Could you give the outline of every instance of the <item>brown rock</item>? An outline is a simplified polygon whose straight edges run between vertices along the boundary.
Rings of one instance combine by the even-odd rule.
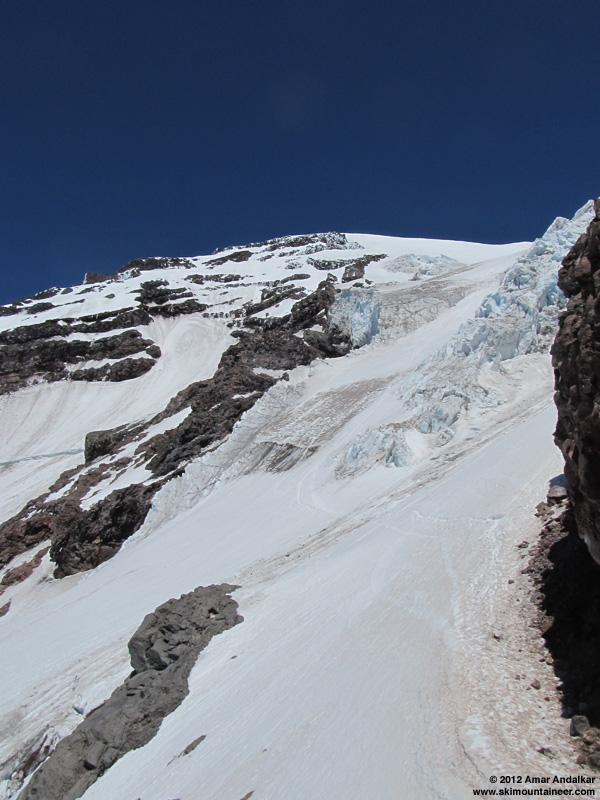
[[[566,487],[558,485],[550,488],[547,495],[547,499],[549,504],[557,504],[567,499],[568,493]]]
[[[4,575],[0,583],[0,586],[7,587],[21,582],[31,575],[36,567],[40,564],[43,557],[49,550],[51,548],[47,547],[41,550],[29,561],[7,571]]]
[[[595,218],[567,255],[559,272],[559,285],[569,300],[567,308],[559,320],[559,330],[552,349],[558,416],[555,439],[565,458],[565,474],[579,532],[584,539],[594,559],[600,563],[600,422],[600,393],[599,389],[600,361],[600,299],[598,293],[600,286],[600,200],[595,200]]]
[[[277,380],[255,369],[287,370],[310,363],[317,357],[344,355],[351,346],[344,334],[329,328],[328,312],[338,292],[330,281],[322,281],[316,291],[295,303],[289,315],[268,325],[235,331],[237,342],[226,350],[212,378],[192,384],[177,394],[163,411],[144,424],[88,433],[85,443],[85,466],[68,471],[51,488],[52,492],[68,488],[59,500],[48,502],[46,494],[31,502],[17,515],[0,527],[0,566],[45,539],[51,538],[51,557],[56,564],[55,578],[95,567],[116,553],[123,542],[141,526],[149,510],[154,493],[168,480],[180,474],[188,462],[230,434],[236,422]],[[185,408],[192,408],[185,419],[171,429],[141,442],[135,452],[136,461],[144,461],[157,480],[149,485],[139,484],[117,490],[86,510],[79,508],[80,499],[107,474],[109,468],[103,458],[116,452],[123,444],[134,441],[148,427],[164,421]],[[70,374],[73,380],[127,380],[152,367],[155,359],[125,357],[112,364],[78,370]],[[91,346],[95,354],[123,355],[131,351],[154,346],[136,331],[125,331],[119,335],[81,344],[80,358],[89,356]],[[119,313],[105,312],[84,318],[69,327],[67,332],[95,329],[115,325],[120,314],[122,324],[138,324],[137,311],[125,310]],[[10,332],[6,345],[34,342],[64,333],[63,327],[44,324]],[[162,281],[149,281],[142,285],[142,295],[148,309],[152,303],[169,315],[173,297]],[[295,333],[319,324],[324,328],[318,336],[299,338]],[[284,453],[281,464],[272,458],[271,468],[283,469],[293,461],[294,454]],[[111,470],[125,469],[129,462],[124,458],[110,463]],[[157,663],[163,663],[163,654],[157,651],[154,655]],[[322,249],[330,242],[330,236],[325,234]]]
[[[589,721],[587,717],[582,715],[575,715],[571,720],[570,728],[570,732],[571,736],[582,736],[590,729],[590,725]]]

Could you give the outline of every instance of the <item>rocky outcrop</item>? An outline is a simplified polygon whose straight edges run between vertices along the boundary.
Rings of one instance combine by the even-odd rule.
[[[206,647],[212,637],[243,621],[237,610],[237,605],[229,593],[239,587],[223,584],[199,588],[176,599],[171,599],[147,616],[129,642],[129,650],[133,672],[112,694],[108,700],[90,713],[74,732],[60,741],[55,749],[33,775],[19,796],[19,800],[75,800],[124,754],[145,745],[156,735],[164,718],[178,707],[189,692],[188,677],[200,651]]]
[[[0,526],[0,566],[6,564],[15,556],[48,539],[52,541],[50,555],[56,566],[54,575],[58,578],[95,567],[115,554],[125,540],[141,527],[150,509],[154,494],[169,480],[181,474],[186,464],[226,438],[236,423],[278,379],[259,370],[290,370],[319,358],[345,355],[352,346],[350,335],[329,320],[329,312],[340,293],[329,280],[321,281],[315,292],[298,300],[284,317],[261,320],[261,325],[231,331],[237,341],[225,351],[212,378],[190,384],[173,398],[164,410],[145,423],[88,433],[85,442],[85,466],[61,476],[48,493],[28,503],[21,512]],[[149,479],[111,492],[83,510],[80,501],[97,485],[133,465],[145,465]],[[148,438],[146,430],[189,408],[189,413],[172,428]],[[140,364],[151,359],[124,359],[107,367],[113,370],[129,363]],[[118,458],[124,447],[140,440],[132,455]],[[141,338],[137,332],[127,332],[124,341],[137,341]],[[150,292],[161,291],[162,282],[152,282]],[[50,499],[50,494],[59,492],[61,499]]]
[[[232,259],[229,255],[226,260],[235,260],[240,261],[245,260],[252,254],[248,249],[263,248],[267,251],[272,252],[290,248],[306,248],[305,253],[310,254],[327,250],[363,249],[358,243],[349,242],[345,234],[337,232],[322,233],[292,236],[285,236],[255,243],[248,244],[244,250],[234,247],[217,248],[213,254],[224,253],[230,254],[230,251],[237,251]]]
[[[128,307],[115,311],[108,311],[85,315],[72,323],[61,320],[62,324],[69,324],[70,328],[67,332],[85,333],[89,334],[107,332],[112,330],[133,328],[138,325],[148,325],[153,319],[147,309],[140,307],[136,308]]]
[[[23,581],[30,576],[33,572],[40,564],[44,556],[49,550],[49,546],[37,552],[33,558],[26,562],[5,572],[0,583],[0,595],[8,587],[14,585]]]
[[[591,559],[585,544],[578,534],[573,508],[564,497],[557,497],[555,486],[549,493],[546,502],[538,504],[538,514],[544,524],[538,541],[532,549],[528,565],[524,572],[530,575],[534,589],[530,596],[537,607],[536,621],[549,652],[548,662],[552,665],[559,682],[563,716],[571,719],[570,734],[578,752],[577,762],[598,770],[600,766],[600,675],[597,668],[600,657],[600,566]]]
[[[97,338],[91,341],[81,338],[66,338],[70,333],[76,332],[77,326],[62,324],[59,320],[42,323],[17,328],[0,334],[0,394],[26,386],[29,380],[37,377],[48,381],[71,380],[101,380],[120,381],[136,377],[151,369],[160,353],[160,349],[152,340],[144,338],[138,330],[126,330],[116,335]],[[69,368],[84,362],[101,361],[109,358],[113,363],[79,369]],[[151,357],[130,358],[144,352]]]
[[[150,485],[136,484],[111,492],[108,496],[87,510],[83,510],[74,503],[58,501],[54,506],[56,510],[51,522],[52,540],[50,555],[56,566],[54,575],[58,578],[97,566],[111,557],[119,550],[123,542],[139,528],[145,519],[150,508],[153,496],[161,485],[156,483]]]
[[[93,481],[82,481],[83,487],[76,480],[70,491],[62,499],[47,501],[47,494],[35,499],[0,527],[0,566],[6,565],[15,557],[44,541],[51,540],[50,556],[56,565],[55,577],[61,577],[97,566],[115,554],[125,539],[132,535],[142,524],[151,506],[152,497],[163,483],[159,481],[147,485],[135,484],[114,491],[85,511],[79,505],[78,500]],[[105,470],[97,470],[100,480],[105,474]]]
[[[373,254],[360,257],[356,259],[344,260],[324,260],[309,258],[308,261],[315,269],[327,271],[343,267],[344,271],[342,278],[342,282],[348,282],[364,278],[365,274],[365,268],[371,263],[379,261],[386,258],[385,254]]]
[[[210,268],[222,265],[229,262],[239,263],[247,261],[252,255],[251,251],[247,250],[235,250],[228,253],[224,256],[208,261],[206,265]]]
[[[207,282],[212,282],[228,284],[237,282],[241,280],[242,276],[238,274],[214,274],[210,275],[193,273],[185,278],[187,280],[197,285],[203,285]]]
[[[201,312],[208,307],[194,299],[191,291],[181,288],[171,289],[166,280],[144,281],[137,292],[138,300],[142,308],[147,310],[153,316],[171,317],[186,314]]]
[[[551,350],[555,377],[555,400],[558,412],[555,441],[564,456],[567,500],[549,494],[547,501],[538,505],[538,512],[545,524],[527,569],[536,587],[533,597],[539,609],[538,624],[548,647],[561,692],[564,716],[571,719],[570,733],[579,753],[576,762],[600,771],[600,682],[597,666],[600,655],[600,496],[600,199],[594,202],[595,217],[564,258],[557,283],[567,299],[567,308],[559,315],[559,329]]]
[[[262,290],[260,302],[246,304],[245,315],[248,317],[267,309],[277,305],[287,298],[299,299],[305,295],[304,289],[293,286],[286,288],[266,288]]]
[[[69,378],[75,381],[98,381],[107,380],[113,382],[119,382],[133,379],[142,375],[149,371],[156,364],[153,358],[140,357],[142,358],[128,358],[122,359],[113,364],[106,364],[99,367],[92,367],[76,370],[70,373]]]
[[[126,263],[114,273],[102,273],[90,272],[86,273],[84,280],[84,284],[93,284],[106,282],[128,272],[135,277],[145,271],[150,271],[158,269],[163,269],[174,266],[193,266],[192,262],[183,258],[151,258],[138,258]]]
[[[195,298],[192,292],[184,288],[170,288],[166,280],[144,281],[136,292],[137,307],[128,307],[75,317],[57,318],[18,327],[0,332],[0,394],[13,392],[39,380],[50,382],[65,380],[88,381],[120,381],[133,379],[150,370],[161,355],[160,347],[153,341],[144,337],[134,326],[147,326],[156,317],[174,317],[204,312],[209,307]],[[0,315],[11,315],[24,311],[33,314],[60,308],[51,303],[30,301],[55,295],[60,290],[54,289],[2,308]],[[147,259],[131,262],[120,271],[139,272],[145,269],[154,269],[180,265],[181,259]],[[79,369],[71,368],[85,362],[109,360],[113,363],[89,364]],[[113,331],[121,331],[110,336],[91,339],[87,337]],[[94,292],[92,286],[82,292]],[[93,281],[107,276],[96,276]],[[143,353],[138,359],[131,357]]]
[[[85,438],[84,451],[86,465],[88,465],[93,461],[112,452],[127,441],[130,441],[133,435],[143,429],[143,425],[135,427],[123,425],[109,430],[94,431],[87,434]]]
[[[0,567],[5,566],[15,557],[25,552],[31,548],[51,538],[52,534],[51,522],[52,516],[49,509],[42,509],[42,503],[34,501],[23,508],[21,512],[8,520],[0,526]]]
[[[595,201],[595,217],[585,234],[581,236],[564,260],[560,271],[558,284],[568,299],[567,310],[560,315],[559,329],[552,351],[556,390],[555,399],[558,411],[558,422],[555,433],[555,440],[565,458],[565,474],[579,534],[585,541],[594,559],[600,564],[600,200]]]

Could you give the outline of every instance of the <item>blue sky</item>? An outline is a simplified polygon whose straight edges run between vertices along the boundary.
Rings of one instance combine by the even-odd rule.
[[[323,0],[204,3],[199,0],[56,0],[15,0],[0,5],[0,141],[2,158],[0,204],[0,303],[49,287],[80,282],[85,271],[113,271],[131,258],[155,255],[196,255],[221,247],[292,233],[332,230],[501,242],[535,238],[558,214],[570,215],[590,197],[600,194],[597,151],[600,111],[597,69],[599,6],[588,0],[560,3],[549,0],[370,2]]]

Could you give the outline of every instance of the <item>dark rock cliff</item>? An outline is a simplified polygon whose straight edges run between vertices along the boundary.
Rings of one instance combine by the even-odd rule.
[[[569,301],[559,320],[559,330],[552,349],[558,416],[555,440],[565,459],[565,475],[579,533],[586,543],[593,558],[600,564],[600,198],[594,204],[595,218],[567,255],[559,272],[559,285]]]

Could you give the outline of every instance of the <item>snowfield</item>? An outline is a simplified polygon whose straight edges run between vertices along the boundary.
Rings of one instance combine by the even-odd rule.
[[[83,796],[87,800],[282,800],[461,800],[499,774],[564,775],[577,771],[569,744],[561,744],[562,719],[554,674],[530,625],[529,587],[519,543],[532,540],[540,526],[534,512],[563,463],[551,437],[556,420],[549,350],[563,298],[555,283],[560,261],[592,217],[589,203],[570,221],[559,218],[537,242],[495,245],[346,234],[347,249],[279,248],[250,245],[247,261],[211,266],[212,255],[136,277],[125,272],[114,280],[53,297],[63,316],[124,308],[144,280],[165,280],[210,306],[210,312],[155,321],[138,329],[158,344],[163,354],[150,371],[130,382],[40,382],[1,397],[0,507],[3,521],[52,484],[62,471],[81,463],[85,433],[151,418],[184,386],[211,376],[231,342],[230,310],[261,301],[264,286],[294,274],[309,293],[331,272],[341,290],[329,314],[351,337],[355,349],[340,358],[327,358],[292,370],[247,411],[230,434],[157,492],[145,522],[112,559],[85,573],[54,580],[48,554],[30,577],[4,591],[0,604],[12,602],[0,625],[0,799],[17,797],[22,784],[13,773],[24,752],[64,737],[132,671],[126,645],[146,614],[168,599],[203,585],[232,583],[244,622],[216,636],[201,653],[189,679],[189,694],[149,744],[120,758]],[[108,479],[81,502],[84,507],[115,488],[148,479],[140,466]],[[341,283],[347,260],[365,255],[382,256],[366,265],[363,279]],[[0,318],[3,330],[54,318],[51,310]],[[236,273],[240,280],[192,283],[190,271]],[[285,298],[257,316],[286,314],[295,300]],[[188,755],[182,751],[202,734],[207,737]],[[7,565],[8,569],[31,558],[38,547]],[[552,743],[553,758],[538,752]],[[528,688],[536,677],[542,690]]]

